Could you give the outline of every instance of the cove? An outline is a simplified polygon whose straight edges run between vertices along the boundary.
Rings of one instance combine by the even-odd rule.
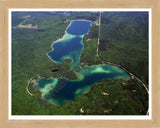
[[[63,63],[65,58],[71,58],[72,60],[72,68],[73,68],[80,63],[80,56],[83,50],[84,44],[82,43],[83,37],[83,36],[89,32],[89,28],[92,26],[92,22],[88,21],[77,20],[73,20],[67,28],[66,32],[65,30],[65,35],[59,40],[53,43],[52,48],[52,52],[51,50],[48,54],[48,57],[53,61],[59,63]]]
[[[48,79],[44,78],[39,80],[35,85],[35,89],[36,88],[42,92],[42,99],[46,101],[54,104],[58,106],[64,105],[66,103],[74,100],[80,96],[84,95],[87,92],[89,92],[92,86],[93,85],[101,80],[105,78],[119,79],[119,78],[127,80],[130,79],[130,76],[123,70],[117,67],[107,64],[103,65],[101,65],[87,66],[81,69],[79,73],[77,73],[78,80],[69,80],[64,77],[58,78],[54,78]]]
[[[78,20],[73,20],[67,28],[63,37],[63,38],[53,43],[52,47],[52,51],[48,52],[48,57],[53,61],[57,63],[63,63],[65,58],[71,58],[72,60],[72,69],[76,74],[78,79],[76,80],[70,80],[62,76],[62,77],[58,78],[54,78],[54,77],[49,79],[45,78],[39,79],[34,86],[37,89],[41,92],[43,100],[51,103],[58,106],[61,106],[70,101],[72,101],[81,96],[90,91],[91,87],[96,83],[103,79],[107,78],[116,79],[123,79],[127,80],[131,78],[130,77],[128,73],[127,73],[122,69],[118,67],[112,65],[106,64],[95,65],[89,66],[80,67],[80,58],[82,52],[84,47],[82,40],[83,40],[83,36],[87,34],[89,32],[89,28],[92,26],[92,22],[88,21]],[[77,66],[81,68],[77,71],[73,68]]]

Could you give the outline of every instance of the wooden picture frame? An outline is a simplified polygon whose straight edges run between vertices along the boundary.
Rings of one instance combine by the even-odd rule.
[[[111,0],[101,1],[97,1],[93,0],[89,1],[79,0],[70,1],[60,0],[48,1],[50,0],[42,1],[44,0],[35,1],[31,1],[33,0],[27,1],[23,0],[21,1],[17,0],[11,1],[6,1],[0,0],[0,57],[0,83],[1,87],[0,92],[0,128],[8,128],[13,127],[20,128],[24,128],[31,127],[29,128],[42,127],[48,127],[46,128],[55,127],[78,127],[76,128],[83,127],[113,127],[118,128],[128,127],[126,128],[133,127],[156,128],[160,127],[160,121],[159,117],[160,113],[160,90],[159,86],[160,80],[158,79],[159,75],[159,49],[158,51],[159,46],[158,42],[160,41],[160,36],[159,38],[160,30],[159,32],[160,19],[159,14],[160,16],[160,4],[159,0],[143,0],[139,1],[137,0],[133,1],[123,0],[109,1]],[[152,66],[152,97],[151,95],[152,101],[152,120],[131,120],[133,119],[125,120],[120,119],[116,120],[31,120],[33,119],[27,120],[9,120],[8,116],[9,110],[8,104],[9,94],[8,90],[9,88],[8,83],[9,85],[9,56],[8,52],[9,48],[9,21],[8,23],[9,17],[9,12],[8,14],[10,8],[148,8],[152,9]]]

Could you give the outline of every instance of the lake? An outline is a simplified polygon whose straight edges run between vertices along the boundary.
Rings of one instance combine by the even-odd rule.
[[[78,20],[79,21],[73,20],[67,28],[65,34],[62,39],[59,40],[53,43],[52,47],[52,51],[49,52],[48,55],[51,60],[55,62],[62,63],[63,63],[65,58],[71,58],[72,60],[72,68],[73,68],[80,63],[80,57],[84,47],[84,46],[83,42],[82,44],[83,36],[89,32],[89,28],[92,26],[92,22],[88,21],[84,21]]]
[[[73,68],[77,66],[81,68],[80,69],[76,74],[79,79],[77,80],[69,80],[65,77],[55,78],[54,77],[50,79],[43,78],[38,80],[34,87],[41,91],[42,93],[42,99],[58,106],[64,105],[66,103],[74,100],[80,96],[84,95],[85,93],[90,91],[91,87],[96,83],[103,79],[107,78],[116,79],[123,79],[127,80],[131,78],[130,77],[125,71],[118,67],[112,65],[106,64],[94,65],[90,66],[80,67],[80,57],[82,53],[84,47],[83,40],[83,36],[89,33],[89,30],[92,25],[92,22],[88,21],[78,20],[73,20],[67,28],[63,37],[63,38],[53,43],[52,47],[52,51],[48,52],[48,57],[53,61],[57,63],[63,63],[65,58],[71,58],[72,60],[72,70],[75,71]]]

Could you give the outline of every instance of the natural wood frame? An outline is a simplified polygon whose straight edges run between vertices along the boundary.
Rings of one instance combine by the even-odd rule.
[[[160,46],[158,43],[160,40],[160,0],[104,0],[106,1],[98,0],[92,0],[88,1],[84,0],[52,0],[54,1],[46,0],[27,0],[29,1],[23,0],[0,0],[0,87],[1,85],[0,92],[0,128],[9,128],[13,127],[18,128],[22,128],[48,127],[46,128],[55,127],[68,127],[66,128],[74,127],[78,128],[85,127],[111,127],[120,128],[125,127],[140,128],[144,127],[145,128],[152,128],[150,127],[156,128],[160,127],[160,117],[159,119],[160,111],[160,86],[159,88],[160,81],[159,76],[160,67],[159,69],[160,60],[159,58],[160,52],[159,48]],[[8,27],[9,29],[8,18],[8,8],[151,8],[152,10],[152,119],[150,120],[9,120],[8,117],[8,84],[9,73],[8,69],[9,65],[8,60],[8,44],[9,40],[8,36],[9,32]]]

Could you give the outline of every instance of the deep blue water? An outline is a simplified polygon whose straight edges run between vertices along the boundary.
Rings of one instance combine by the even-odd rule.
[[[66,56],[67,57],[68,57],[72,59],[73,61],[72,63],[74,64],[71,66],[74,66],[78,64],[79,63],[79,59],[83,48],[85,46],[80,42],[82,42],[82,38],[81,36],[77,36],[68,40],[61,40],[53,44],[52,48],[55,50],[49,52],[48,54],[52,60],[57,61],[55,62],[63,63]]]
[[[78,64],[80,63],[80,57],[83,50],[84,45],[83,45],[82,41],[83,39],[83,35],[87,34],[89,32],[89,28],[92,26],[92,22],[88,21],[83,21],[79,20],[77,21],[73,20],[68,27],[66,31],[66,32],[65,36],[61,39],[53,43],[52,48],[53,50],[49,52],[48,51],[48,55],[54,62],[63,63],[65,58],[71,58],[73,60],[72,63],[72,68],[73,68]]]
[[[128,80],[130,77],[125,71],[120,68],[111,65],[105,64],[107,65],[102,65],[86,66],[82,68],[78,71],[76,71],[77,73],[78,80],[69,80],[65,78],[54,78],[54,77],[50,79],[43,78],[38,81],[35,85],[35,88],[39,89],[42,93],[42,99],[46,101],[54,104],[60,106],[70,101],[74,100],[78,97],[84,95],[84,93],[88,92],[92,86],[93,85],[101,80],[105,78],[119,79],[119,78]],[[52,47],[53,49],[48,54],[48,55],[52,61],[59,63],[63,63],[65,58],[68,57],[72,59],[72,67],[73,71],[75,71],[74,67],[79,66],[80,61],[80,57],[84,46],[82,40],[83,40],[83,36],[89,32],[89,28],[92,26],[92,22],[77,20],[79,21],[74,20],[73,22],[72,20],[66,31],[66,33],[63,38],[53,43]]]
[[[84,21],[78,20],[79,21],[73,20],[67,30],[67,34],[68,33],[72,35],[84,35],[88,33],[89,32],[89,28],[92,26],[92,22],[88,21]]]

